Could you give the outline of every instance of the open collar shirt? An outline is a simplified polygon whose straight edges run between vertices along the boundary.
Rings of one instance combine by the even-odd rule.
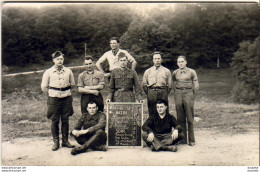
[[[173,77],[174,87],[176,88],[183,89],[181,88],[192,89],[194,86],[194,88],[196,91],[199,87],[198,82],[198,78],[196,73],[195,70],[191,69],[187,67],[183,68],[185,69],[180,69],[180,68],[174,71],[172,75],[173,75]]]
[[[95,70],[93,70],[93,71],[89,73],[88,71],[85,71],[81,73],[78,77],[78,82],[77,86],[79,87],[90,86],[95,86],[100,85],[104,86],[105,85],[104,78],[104,74],[102,72]]]
[[[170,70],[162,66],[161,66],[158,68],[157,68],[154,66],[145,71],[143,78],[143,84],[144,86],[161,87],[168,87],[170,90],[172,87],[172,79]]]
[[[112,50],[109,51],[105,53],[104,54],[98,61],[98,62],[102,63],[106,61],[104,60],[108,60],[109,66],[109,70],[111,71],[115,69],[116,68],[120,68],[120,66],[118,56],[120,52],[123,52],[127,57],[129,62],[132,62],[136,60],[125,50],[119,49],[116,53],[116,55],[114,55]]]
[[[43,75],[42,80],[41,87],[44,88],[54,87],[55,88],[65,88],[71,86],[72,88],[75,84],[74,77],[72,72],[70,69],[63,66],[61,70],[59,71],[53,66],[45,71]],[[48,94],[50,97],[54,97],[63,98],[69,96],[71,96],[71,91],[70,89],[63,91],[51,89],[48,89]]]

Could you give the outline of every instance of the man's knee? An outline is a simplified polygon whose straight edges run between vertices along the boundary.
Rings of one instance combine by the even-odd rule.
[[[142,135],[142,139],[146,141],[147,141],[148,135],[148,133],[147,132],[143,132]]]

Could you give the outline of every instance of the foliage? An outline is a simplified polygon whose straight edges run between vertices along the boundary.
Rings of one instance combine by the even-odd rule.
[[[234,99],[239,102],[246,103],[250,103],[259,102],[260,98],[259,97],[259,90],[260,92],[259,83],[259,49],[260,37],[258,37],[254,42],[246,41],[241,42],[239,45],[239,49],[234,54],[231,65],[232,67],[233,73],[236,79],[236,83],[233,89],[232,94]]]

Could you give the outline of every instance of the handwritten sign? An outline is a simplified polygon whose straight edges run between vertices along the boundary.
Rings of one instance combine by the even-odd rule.
[[[109,148],[114,147],[135,147],[142,146],[141,129],[143,121],[143,105],[140,103],[126,103],[116,102],[114,103],[108,103],[107,106],[107,123],[108,141],[107,143]]]

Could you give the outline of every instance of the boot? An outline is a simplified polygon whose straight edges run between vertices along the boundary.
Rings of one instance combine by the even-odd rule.
[[[52,148],[52,151],[57,151],[59,148],[60,147],[59,138],[55,138],[53,139],[54,143],[54,144]]]
[[[69,126],[69,124],[67,123],[62,123],[62,147],[72,148],[76,147],[74,145],[70,144],[70,142],[68,140]]]
[[[175,145],[172,145],[168,146],[162,146],[161,149],[168,151],[176,152],[177,150],[177,146]]]
[[[53,138],[54,146],[53,144],[52,151],[54,151],[58,150],[60,146],[59,139],[59,125],[58,127],[59,123],[57,122],[53,122],[52,120],[51,126],[51,130]]]

